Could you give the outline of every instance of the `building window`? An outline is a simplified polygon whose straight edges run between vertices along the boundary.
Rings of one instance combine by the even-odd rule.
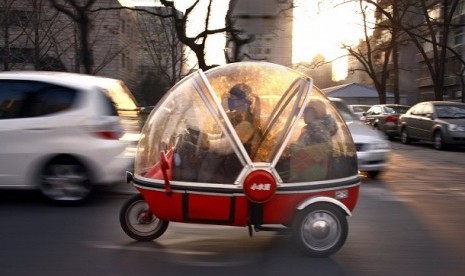
[[[21,27],[34,25],[36,21],[36,14],[30,11],[18,10],[2,11],[4,10],[0,11],[0,21],[3,25],[10,26],[14,26]]]

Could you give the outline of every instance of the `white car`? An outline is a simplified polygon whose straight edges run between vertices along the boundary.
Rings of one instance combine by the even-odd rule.
[[[355,105],[347,105],[347,106],[351,112],[355,114],[360,120],[363,120],[364,116],[364,113],[368,111],[372,106],[370,105],[365,105],[357,104]]]
[[[134,139],[127,130],[137,128],[128,118],[137,113],[137,106],[131,93],[120,80],[70,73],[52,72],[4,72],[0,73],[0,189],[40,189],[47,198],[61,202],[79,202],[88,197],[94,185],[106,185],[124,181],[125,171],[132,167],[134,160],[134,152],[128,139]],[[123,125],[122,120],[121,114],[126,115]]]
[[[377,131],[369,127],[359,120],[355,114],[353,114],[341,98],[329,98],[338,110],[345,120],[354,141],[357,151],[358,165],[359,171],[366,173],[370,178],[376,178],[387,166],[387,160],[390,149],[389,143],[387,139]]]

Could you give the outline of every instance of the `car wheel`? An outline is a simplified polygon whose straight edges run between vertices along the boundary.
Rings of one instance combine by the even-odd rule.
[[[401,142],[404,144],[409,144],[411,141],[410,137],[408,135],[406,127],[405,129],[404,127],[401,131]]]
[[[92,190],[92,185],[90,179],[90,174],[84,165],[75,159],[70,157],[60,157],[52,160],[45,165],[40,176],[40,189],[43,195],[52,200],[58,202],[78,202],[82,201],[88,197]]]
[[[379,176],[380,172],[381,171],[368,171],[366,172],[369,177],[373,179],[375,179]]]
[[[444,141],[441,131],[440,132],[439,130],[434,132],[433,139],[434,148],[437,150],[444,150],[446,148],[446,144],[445,146]]]
[[[150,208],[141,194],[137,194],[129,198],[121,208],[119,217],[121,226],[124,232],[130,237],[138,241],[151,241],[161,236],[166,230],[169,224],[168,221],[161,220],[154,215],[150,210]]]
[[[311,257],[326,257],[338,251],[344,244],[348,234],[348,226],[345,214],[343,212],[339,207],[329,203],[317,203],[309,206],[298,213],[292,228],[293,233],[292,237],[298,248]]]

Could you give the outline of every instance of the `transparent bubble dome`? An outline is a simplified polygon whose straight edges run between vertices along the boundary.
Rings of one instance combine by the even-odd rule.
[[[356,151],[350,134],[344,121],[328,99],[313,84],[311,78],[283,66],[262,62],[240,62],[217,67],[205,72],[200,70],[191,74],[170,89],[149,115],[142,132],[137,151],[134,177],[140,180],[160,182],[167,176],[172,181],[211,184],[227,184],[240,185],[247,174],[255,169],[263,169],[270,172],[280,184],[332,180],[358,175]],[[163,165],[168,168],[163,174],[159,168]]]

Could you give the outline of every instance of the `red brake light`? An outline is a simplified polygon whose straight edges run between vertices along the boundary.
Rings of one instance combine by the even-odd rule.
[[[117,140],[122,137],[123,132],[119,122],[119,118],[107,117],[100,117],[94,118],[89,121],[87,127],[88,127],[88,131],[97,137],[103,139],[113,140]]]
[[[120,133],[113,131],[106,131],[102,130],[104,131],[98,131],[94,133],[96,135],[101,138],[106,139],[114,140],[119,139],[120,135],[121,137]]]
[[[385,118],[385,122],[390,122],[397,123],[398,121],[398,117],[396,116],[389,116]]]

